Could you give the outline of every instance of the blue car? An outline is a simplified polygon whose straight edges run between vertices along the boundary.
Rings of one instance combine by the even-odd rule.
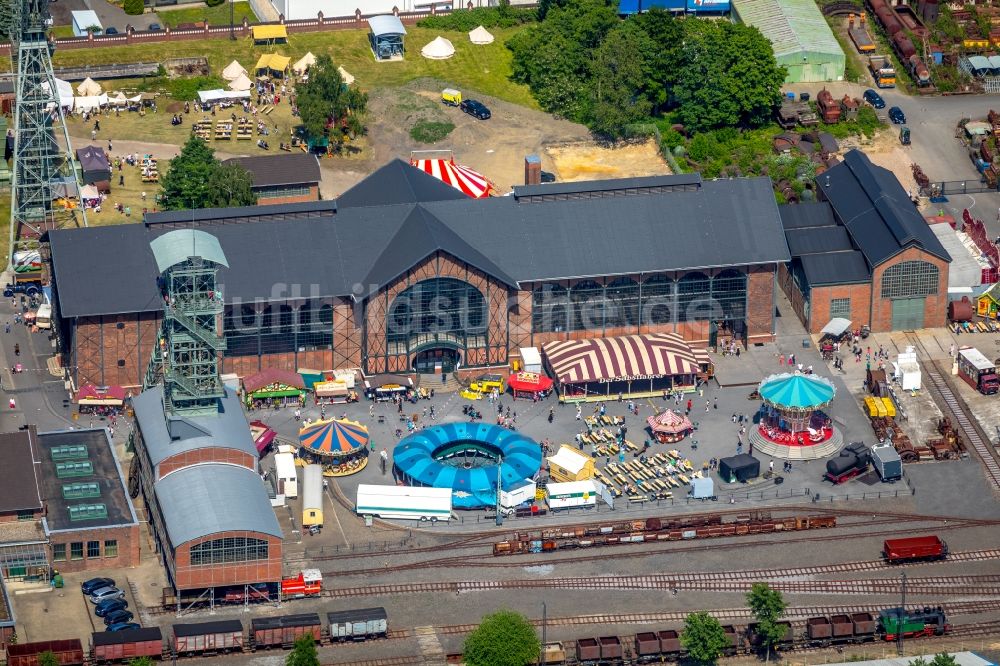
[[[138,624],[133,622],[124,622],[122,623],[114,624],[107,627],[107,631],[112,632],[139,629],[142,627]]]
[[[874,89],[867,89],[863,94],[864,100],[874,108],[877,109],[883,109],[886,105],[884,100]]]
[[[114,587],[116,582],[112,579],[104,577],[99,577],[90,579],[82,583],[81,587],[83,594],[88,596],[97,590],[106,587]]]
[[[119,599],[107,599],[97,604],[95,608],[95,616],[102,617],[109,615],[113,612],[128,608],[127,600],[118,598]]]
[[[104,622],[106,626],[110,626],[129,622],[134,618],[133,614],[129,611],[125,609],[119,609],[109,613],[104,618]]]

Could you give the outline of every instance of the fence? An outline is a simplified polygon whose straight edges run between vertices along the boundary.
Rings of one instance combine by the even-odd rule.
[[[921,188],[921,194],[930,197],[945,196],[961,194],[971,194],[997,191],[998,187],[990,187],[984,181],[976,180],[967,180],[965,181],[947,181],[933,182],[926,187]]]

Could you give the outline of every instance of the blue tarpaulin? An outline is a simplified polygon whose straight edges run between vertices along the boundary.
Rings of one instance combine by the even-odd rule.
[[[685,4],[686,0],[620,0],[618,11],[619,15],[626,15],[635,14],[655,7],[670,11],[683,12],[685,9]]]

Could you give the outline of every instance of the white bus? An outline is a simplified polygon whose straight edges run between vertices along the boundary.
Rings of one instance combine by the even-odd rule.
[[[378,517],[388,519],[404,519],[436,522],[440,520],[448,521],[452,514],[452,489],[441,488],[360,484],[357,492],[356,513],[367,518]]]
[[[302,527],[306,528],[315,525],[323,526],[323,478],[321,465],[311,464],[303,468],[302,476],[303,496],[302,519]]]
[[[52,325],[52,306],[48,303],[42,303],[39,307],[36,313],[35,320],[35,325],[40,329],[51,329]]]

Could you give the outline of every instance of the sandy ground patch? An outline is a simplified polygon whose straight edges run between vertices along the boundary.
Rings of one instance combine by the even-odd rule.
[[[619,147],[609,148],[598,145],[591,141],[568,144],[546,146],[545,151],[555,164],[554,170],[560,181],[576,181],[672,174],[671,170],[660,155],[655,142],[651,140],[640,144],[630,144]]]
[[[892,126],[878,132],[873,140],[852,138],[841,141],[841,154],[845,153],[852,148],[858,148],[864,152],[874,164],[890,170],[895,175],[906,190],[915,193],[919,189],[913,177],[911,166],[913,159],[908,147],[902,146],[899,141],[899,126]]]

